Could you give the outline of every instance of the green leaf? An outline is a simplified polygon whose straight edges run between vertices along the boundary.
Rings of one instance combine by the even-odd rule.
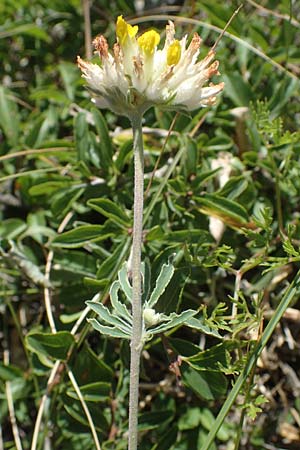
[[[82,406],[79,402],[75,402],[71,399],[65,396],[65,400],[69,400],[69,404],[65,401],[63,405],[68,414],[74,419],[78,422],[86,427],[86,430],[90,431],[90,427],[85,414],[82,408]],[[107,419],[102,411],[99,411],[99,406],[93,403],[89,403],[88,408],[90,413],[93,418],[94,425],[95,425],[97,430],[107,433],[109,429],[109,425]],[[77,434],[75,429],[73,433]]]
[[[71,180],[67,180],[65,179],[63,180],[58,180],[48,181],[37,184],[33,186],[29,189],[29,194],[33,196],[47,195],[51,195],[55,192],[70,186],[71,184]]]
[[[200,205],[200,211],[208,215],[219,218],[223,221],[228,225],[234,227],[239,227],[246,226],[249,222],[249,218],[246,209],[238,203],[223,197],[217,195],[211,194],[206,194],[201,197],[194,197],[195,201]]]
[[[120,283],[116,280],[112,285],[110,289],[110,298],[112,306],[116,312],[120,317],[122,317],[126,318],[127,322],[132,323],[132,317],[129,312],[125,304],[119,301],[118,298],[118,294],[120,287]]]
[[[235,341],[225,341],[204,351],[202,351],[195,355],[188,357],[181,357],[196,370],[203,371],[209,370],[212,371],[220,372],[221,367],[230,367],[230,361],[229,352],[236,349],[240,346],[239,342]]]
[[[208,372],[199,372],[190,367],[185,363],[183,363],[180,368],[182,376],[182,380],[185,385],[191,389],[198,395],[206,400],[212,400],[217,399],[222,396],[226,394],[227,386],[227,381],[224,375],[220,373],[207,371]]]
[[[227,96],[234,102],[235,106],[248,106],[252,98],[252,94],[248,84],[244,80],[240,74],[236,72],[228,72],[227,74],[223,74],[222,78],[225,83],[226,87],[225,95]]]
[[[99,320],[107,324],[115,327],[119,329],[125,333],[131,334],[132,327],[130,323],[129,324],[127,320],[120,317],[115,314],[110,312],[108,308],[103,305],[102,303],[93,301],[87,301],[86,303],[90,308],[93,311],[99,316]]]
[[[34,120],[30,124],[29,133],[27,134],[25,142],[30,147],[36,148],[40,147],[45,140],[50,138],[51,132],[57,124],[58,119],[58,115],[56,109],[51,105],[43,113],[36,116]],[[48,94],[47,99],[51,98],[53,100],[52,96]]]
[[[27,348],[31,351],[35,353],[43,355],[58,360],[67,360],[68,352],[70,348],[75,342],[74,336],[70,333],[66,331],[60,331],[54,334],[50,333],[45,333],[31,332],[26,336],[25,340]]]
[[[229,199],[230,200],[234,200],[236,199],[247,189],[248,185],[247,174],[242,174],[244,175],[233,177],[231,177],[227,182],[216,194],[221,197],[225,197]]]
[[[84,188],[79,186],[72,186],[66,189],[62,189],[54,194],[52,200],[51,209],[56,217],[65,216],[69,210],[71,210],[75,202],[80,198],[84,191]]]
[[[186,412],[180,416],[178,423],[178,428],[180,431],[191,430],[189,429],[197,428],[201,422],[201,418],[202,412],[200,408],[198,407],[189,407]]]
[[[109,279],[111,278],[111,274],[114,273],[116,267],[118,267],[122,262],[124,258],[124,252],[129,246],[130,241],[128,235],[123,237],[123,238],[115,249],[112,255],[105,259],[98,269],[96,276],[98,280]]]
[[[128,276],[127,267],[127,263],[125,262],[122,266],[121,270],[118,273],[118,277],[120,285],[127,299],[131,304],[132,301],[132,287],[129,281]]]
[[[98,382],[107,382],[111,383],[114,375],[112,369],[105,363],[103,358],[101,358],[93,352],[87,343],[85,342],[82,346],[80,350],[76,353],[76,357],[73,363],[72,370],[77,382],[80,386]]]
[[[156,304],[168,285],[174,273],[174,266],[170,263],[166,263],[168,264],[163,264],[159,275],[156,281],[156,284],[154,289],[153,290],[149,299],[146,303],[147,307],[151,308]]]
[[[60,321],[64,324],[72,323],[79,319],[79,318],[83,312],[79,311],[77,313],[71,314],[61,314],[59,317]]]
[[[198,151],[198,147],[196,141],[189,136],[190,135],[185,135],[185,142],[186,148],[185,159],[185,163],[186,175],[189,176],[196,173],[197,171],[197,165],[199,152]]]
[[[16,366],[10,364],[6,365],[1,362],[0,363],[0,380],[4,381],[4,382],[8,381],[12,381],[17,378],[23,378],[24,374],[24,371]]]
[[[13,239],[20,235],[22,233],[27,229],[27,224],[22,220],[18,218],[12,218],[1,221],[0,226],[0,237],[4,239]]]
[[[212,329],[208,326],[204,324],[203,319],[199,318],[192,317],[185,322],[185,325],[202,333],[213,336],[220,339],[222,337],[217,330]]]
[[[44,30],[38,26],[34,24],[24,24],[18,25],[14,24],[13,26],[8,27],[2,31],[0,33],[0,39],[1,39],[17,35],[26,34],[49,43],[51,40],[49,34]]]
[[[168,317],[168,321],[169,322],[158,325],[153,328],[149,328],[146,333],[150,336],[154,334],[156,334],[164,332],[170,329],[184,324],[186,320],[187,320],[197,313],[197,311],[193,310],[186,310],[179,314],[173,313],[171,313]]]
[[[61,77],[62,78],[65,90],[70,101],[74,101],[76,84],[75,83],[79,78],[79,73],[77,67],[72,63],[74,62],[68,62],[64,61],[59,64],[58,67]]]
[[[9,241],[12,247],[9,253],[12,259],[26,276],[30,279],[36,284],[41,285],[45,287],[50,287],[51,284],[45,275],[40,269],[32,260],[28,258],[28,254],[30,254],[29,248],[23,246],[21,252],[20,248],[15,245],[13,241]]]
[[[59,235],[52,240],[51,246],[55,247],[70,248],[78,248],[83,246],[89,243],[94,242],[100,241],[106,239],[114,233],[110,233],[105,226],[99,225],[84,225],[78,227],[73,230],[68,231]]]
[[[164,411],[147,412],[139,415],[138,430],[141,431],[149,430],[157,428],[161,426],[165,423],[171,421],[174,415],[174,413],[175,412],[166,410]]]
[[[115,327],[103,326],[105,325],[100,324],[97,320],[92,318],[93,319],[88,319],[88,322],[92,325],[94,329],[98,331],[102,334],[115,338],[127,339],[131,339],[131,334],[129,334]]]
[[[111,139],[107,127],[106,122],[103,117],[100,111],[96,107],[91,110],[96,128],[100,139],[100,160],[101,166],[104,170],[108,171],[112,164],[113,149]]]
[[[191,243],[198,244],[202,242],[213,242],[213,238],[212,238],[210,233],[203,229],[183,229],[185,230],[172,231],[168,233],[169,234],[164,233],[163,241],[174,243],[179,243],[186,242]]]
[[[74,122],[74,129],[75,141],[78,157],[78,159],[88,163],[89,157],[89,133],[88,126],[86,118],[86,114],[81,112],[75,117]]]
[[[175,425],[170,428],[169,426],[167,431],[163,436],[151,449],[152,450],[170,450],[175,449],[172,445],[176,444],[178,431],[177,425]]]
[[[6,89],[2,86],[0,86],[0,125],[5,135],[8,142],[11,146],[16,146],[18,143],[19,128],[18,117],[18,111],[15,102],[11,100],[12,94]]]
[[[85,385],[80,386],[80,390],[83,397],[85,401],[94,402],[104,402],[109,400],[110,396],[111,384],[106,382],[96,382]],[[78,400],[78,396],[76,392],[72,389],[67,389],[67,395],[73,399]]]
[[[87,202],[87,205],[100,213],[111,220],[118,225],[127,228],[131,227],[131,222],[124,210],[119,207],[116,203],[108,199],[99,198],[97,199],[92,199]]]
[[[181,356],[185,356],[187,357],[192,356],[199,353],[201,350],[199,346],[194,344],[189,341],[185,339],[173,338],[168,337],[168,341],[175,353]]]
[[[117,157],[115,161],[114,161],[116,169],[120,172],[122,171],[126,163],[128,163],[129,159],[132,157],[133,145],[132,139],[130,139],[125,142],[121,147],[117,155]]]

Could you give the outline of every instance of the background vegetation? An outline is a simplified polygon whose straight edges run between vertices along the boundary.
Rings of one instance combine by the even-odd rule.
[[[0,182],[1,346],[0,383],[1,449],[95,449],[96,434],[102,449],[126,449],[128,385],[128,343],[102,336],[87,325],[86,318],[90,314],[84,303],[99,292],[103,303],[109,302],[108,290],[130,251],[132,192],[132,142],[128,120],[94,109],[75,63],[77,53],[84,57],[90,22],[92,36],[102,33],[113,44],[115,18],[121,13],[144,29],[153,26],[162,31],[169,16],[176,17],[177,36],[198,31],[203,39],[202,56],[209,50],[239,3],[200,0],[178,5],[171,2],[91,1],[90,20],[84,21],[84,8],[80,0],[2,0],[0,36],[1,74],[0,99]],[[291,0],[247,1],[218,46],[221,78],[227,85],[216,107],[186,116],[151,110],[145,116],[146,182],[150,186],[146,195],[144,252],[155,279],[162,265],[171,257],[177,269],[158,306],[164,312],[199,309],[202,322],[200,329],[181,327],[148,343],[143,355],[140,412],[141,450],[183,450],[200,448],[231,388],[299,268],[299,231],[300,151],[299,118],[300,4]],[[298,449],[300,444],[299,301],[296,294],[219,431],[210,449]],[[219,173],[226,166],[230,177],[223,183]],[[160,155],[159,166],[150,184],[152,171]]]

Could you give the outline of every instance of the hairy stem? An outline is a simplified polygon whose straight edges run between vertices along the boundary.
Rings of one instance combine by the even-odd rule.
[[[131,344],[130,367],[129,415],[129,427],[128,450],[136,450],[138,443],[138,433],[137,429],[138,423],[138,408],[139,386],[140,359],[142,347],[141,341],[142,335],[142,315],[141,292],[141,255],[143,222],[144,169],[143,141],[142,132],[142,116],[138,115],[132,118],[134,159],[134,222],[133,226],[132,259],[131,271],[132,279],[132,310],[133,322]]]

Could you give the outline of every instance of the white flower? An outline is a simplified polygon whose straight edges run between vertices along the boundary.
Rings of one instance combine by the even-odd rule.
[[[157,314],[153,308],[145,308],[143,312],[143,317],[146,328],[153,326],[159,323],[161,320],[163,316],[162,314],[158,313]]]
[[[179,41],[175,38],[175,25],[170,21],[166,28],[166,36],[165,43],[162,49],[158,49],[160,35],[154,30],[147,31],[137,38],[138,27],[126,23],[122,16],[118,16],[116,28],[117,41],[113,49],[113,56],[109,53],[106,39],[102,36],[96,37],[93,43],[102,61],[102,66],[84,61],[78,56],[78,63],[96,104],[101,108],[108,108],[118,114],[125,115],[130,118],[137,113],[142,114],[150,107],[156,105],[169,109],[190,111],[203,106],[213,105],[216,100],[216,95],[222,91],[224,83],[214,84],[206,85],[213,75],[218,75],[218,61],[213,61],[215,53],[212,49],[203,60],[197,62],[201,40],[196,32],[187,47],[187,35]]]

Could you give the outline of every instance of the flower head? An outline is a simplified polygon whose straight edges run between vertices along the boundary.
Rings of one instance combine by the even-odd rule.
[[[175,39],[175,25],[170,21],[166,27],[166,39],[162,49],[158,49],[160,35],[154,30],[150,30],[137,37],[138,27],[127,24],[121,15],[117,18],[116,30],[117,42],[114,46],[112,55],[109,51],[106,39],[102,36],[97,36],[93,42],[95,48],[101,59],[102,66],[84,61],[78,56],[78,64],[86,81],[95,102],[101,108],[109,108],[115,113],[131,117],[138,112],[143,113],[150,107],[155,105],[169,109],[191,111],[200,107],[214,104],[218,93],[222,91],[224,83],[215,84],[211,83],[207,84],[213,75],[218,75],[218,61],[213,62],[215,55],[214,50],[210,50],[205,58],[198,61],[201,39],[196,32],[187,47],[187,35],[180,40]]]

